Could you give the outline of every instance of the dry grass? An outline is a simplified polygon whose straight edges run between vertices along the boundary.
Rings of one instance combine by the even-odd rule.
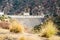
[[[48,39],[49,40],[60,40],[60,37],[58,36],[53,36]]]
[[[23,33],[19,34],[21,33],[16,34],[12,33],[8,34],[10,33],[8,32],[5,34],[0,34],[0,40],[47,40],[45,39],[52,40],[60,40],[60,36],[52,36],[48,38],[40,37],[39,36],[34,34],[25,33],[21,34]],[[4,29],[3,33],[5,31]],[[1,29],[1,31],[2,31],[2,30]]]
[[[0,40],[4,40],[6,35],[0,35]]]
[[[50,37],[56,34],[57,33],[57,29],[55,24],[54,24],[52,20],[48,20],[42,27],[41,32],[40,30],[40,34],[41,36]]]
[[[22,24],[21,26],[20,22],[19,24],[17,20],[13,20],[10,26],[10,31],[12,32],[19,33],[17,32],[23,33],[24,32],[24,28]]]
[[[34,35],[32,35],[28,34],[30,35],[25,35],[19,36],[21,37],[17,40],[43,40],[41,39],[36,35],[32,34]]]

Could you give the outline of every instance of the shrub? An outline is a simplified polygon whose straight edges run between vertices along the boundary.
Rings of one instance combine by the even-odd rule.
[[[0,17],[0,27],[5,29],[9,29],[10,21],[11,17],[10,19],[8,16],[3,15],[1,16]]]
[[[57,29],[56,26],[51,19],[52,18],[48,19],[41,27],[43,28],[40,30],[40,36],[50,37],[56,34],[57,33]]]
[[[59,27],[57,27],[60,31],[60,17],[58,16],[56,17],[54,17],[54,20],[55,24]]]
[[[41,28],[41,24],[39,25],[37,25],[32,28],[33,33],[39,33]]]
[[[10,26],[10,32],[15,32],[16,33],[20,32],[23,33],[24,32],[24,28],[21,24],[16,21],[18,20],[13,20]]]

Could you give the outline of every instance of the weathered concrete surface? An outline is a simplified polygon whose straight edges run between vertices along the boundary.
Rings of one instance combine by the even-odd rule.
[[[14,19],[15,18],[16,19],[25,26],[28,27],[26,26],[31,27],[32,27],[36,25],[40,25],[38,24],[42,23],[44,16],[40,15],[42,16],[21,16],[11,15],[7,15],[5,16],[9,16]]]
[[[42,22],[41,18],[18,18],[20,19],[16,19],[25,26],[28,27],[32,27],[36,25],[38,25]]]

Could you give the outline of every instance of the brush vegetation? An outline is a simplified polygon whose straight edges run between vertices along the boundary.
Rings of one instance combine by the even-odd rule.
[[[18,21],[17,20],[13,20],[11,24],[9,30],[10,28],[10,32],[11,32],[20,33],[18,32],[23,33],[24,32],[24,28],[22,24],[18,23]]]
[[[58,30],[57,30],[56,26],[51,18],[50,18],[40,27],[42,27],[40,32],[41,36],[50,37],[54,35],[56,35]]]

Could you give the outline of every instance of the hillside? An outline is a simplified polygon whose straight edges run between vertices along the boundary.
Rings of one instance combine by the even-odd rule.
[[[58,14],[59,16],[59,8],[60,10],[59,6],[60,8],[59,4],[60,6],[60,1],[58,0],[49,0],[51,1],[47,0],[0,0],[0,11],[4,11],[6,15],[7,14],[11,14],[11,15],[15,14],[16,15],[21,14],[22,16],[22,12],[29,12],[31,16],[32,15],[41,15],[39,14],[43,12],[44,14],[50,15],[54,15]],[[40,7],[42,8],[39,8]],[[48,14],[48,13],[49,13],[50,14]]]

